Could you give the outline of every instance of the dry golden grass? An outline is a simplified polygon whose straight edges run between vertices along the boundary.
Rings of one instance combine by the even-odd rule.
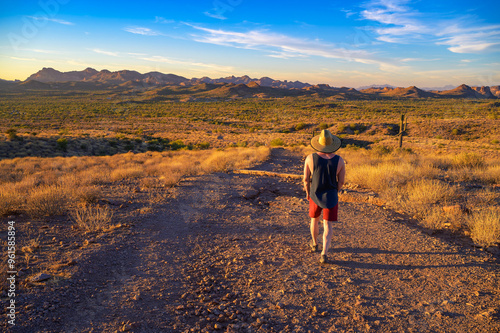
[[[102,195],[101,187],[105,186],[111,182],[115,182],[132,179],[136,179],[142,184],[160,184],[167,187],[175,185],[184,175],[195,175],[247,167],[264,160],[269,156],[270,150],[264,146],[257,148],[230,148],[223,150],[180,151],[170,152],[152,152],[136,154],[130,153],[100,157],[92,157],[20,158],[0,161],[0,215],[4,215],[19,212],[25,212],[33,218],[41,218],[47,216],[63,214],[82,203],[96,203]]]
[[[416,180],[409,182],[403,190],[404,194],[402,201],[407,210],[419,216],[425,216],[429,210],[430,207],[436,204],[446,205],[454,198],[455,188],[446,183],[435,179],[427,179],[423,178],[423,179]]]
[[[500,183],[500,162],[496,159],[488,159],[476,153],[464,152],[457,155],[436,155],[431,152],[419,155],[397,150],[379,149],[347,149],[339,150],[340,155],[346,160],[346,184],[355,185],[376,191],[389,207],[409,213],[418,218],[422,225],[431,229],[441,229],[464,230],[469,227],[468,223],[469,217],[462,212],[447,213],[443,211],[443,207],[455,205],[460,205],[471,210],[480,208],[483,213],[474,213],[471,218],[475,221],[471,232],[476,242],[483,244],[494,244],[493,240],[486,241],[487,235],[492,235],[500,226],[498,219],[493,217],[493,211],[498,213],[498,205],[500,201],[500,193],[493,187]],[[311,153],[309,149],[303,149],[304,154]],[[478,188],[474,186],[478,184],[482,184]]]
[[[109,226],[112,220],[113,213],[107,206],[93,205],[83,205],[76,208],[71,212],[71,216],[76,223],[79,227],[86,231],[97,231],[105,228]]]
[[[26,199],[24,211],[33,218],[39,218],[47,216],[58,215],[62,214],[66,211],[68,202],[67,189],[54,185],[49,185],[35,188],[30,191]]]
[[[478,211],[474,211],[471,215],[469,223],[471,233],[471,237],[474,242],[479,245],[484,247],[488,247],[495,244],[500,242],[500,209],[497,207],[492,207],[488,209],[483,209]]]

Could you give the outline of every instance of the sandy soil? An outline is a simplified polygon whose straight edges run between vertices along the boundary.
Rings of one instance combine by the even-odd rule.
[[[341,205],[330,252],[331,264],[319,264],[319,253],[310,253],[307,245],[310,240],[306,201],[298,179],[227,173],[185,178],[169,194],[167,200],[135,223],[104,234],[88,235],[87,242],[66,250],[71,253],[75,261],[60,269],[71,270],[71,278],[33,283],[21,291],[15,331],[23,332],[352,332],[500,332],[500,272],[497,258],[487,252],[425,233],[404,216],[378,206],[362,203],[345,202]],[[286,173],[301,174],[303,159],[289,150],[273,149],[271,159],[254,169]],[[9,329],[4,319],[1,327]]]

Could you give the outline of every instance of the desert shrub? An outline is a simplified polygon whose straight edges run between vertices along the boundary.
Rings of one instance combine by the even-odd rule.
[[[116,181],[124,179],[136,178],[142,176],[144,171],[142,167],[136,166],[129,166],[127,167],[119,167],[111,171],[110,176],[110,180],[112,181]]]
[[[236,146],[239,147],[246,147],[248,146],[248,142],[246,141],[240,141],[242,142],[238,142]]]
[[[481,168],[485,165],[483,157],[475,153],[473,153],[465,152],[455,156],[453,160],[453,165],[454,167],[463,168]]]
[[[492,164],[483,170],[479,170],[475,172],[479,180],[484,183],[489,184],[500,184],[500,165],[498,164]]]
[[[62,188],[54,185],[38,187],[31,190],[26,198],[25,211],[27,214],[33,218],[38,218],[62,214],[66,212],[68,200],[66,191]]]
[[[344,149],[349,150],[356,150],[354,151],[361,149],[361,147],[357,145],[353,144],[347,144],[344,148]]]
[[[182,148],[186,147],[186,146],[182,140],[176,140],[172,142],[171,141],[169,145],[172,150],[178,150]]]
[[[207,173],[237,169],[246,168],[256,163],[264,161],[269,156],[270,150],[264,146],[252,149],[242,148],[229,149],[222,151],[214,151],[200,163],[199,168],[202,173]]]
[[[3,184],[0,187],[0,216],[12,214],[18,212],[19,208],[23,201],[22,195],[14,188],[13,184]]]
[[[67,149],[68,142],[66,138],[60,138],[56,141],[58,149],[63,150],[61,151],[66,151]]]
[[[471,237],[473,241],[477,244],[481,246],[487,247],[495,244],[496,243],[500,242],[500,210],[496,207],[473,212],[470,218],[469,225],[471,233]]]
[[[446,219],[441,208],[439,207],[434,207],[428,211],[420,222],[421,225],[429,229],[434,230],[439,230],[443,229],[445,225]]]
[[[177,184],[181,178],[182,178],[183,174],[179,172],[169,172],[164,174],[159,178],[162,183],[164,186],[171,187]]]
[[[441,203],[453,197],[454,189],[448,184],[444,182],[434,179],[422,179],[416,181],[410,182],[407,186],[408,200],[414,203],[424,205],[428,205],[435,204],[441,202]]]
[[[299,123],[293,128],[297,131],[304,129],[306,126],[306,124],[302,122]]]
[[[18,138],[17,135],[17,130],[12,128],[6,131],[6,135],[7,134],[9,139],[12,140],[14,140]]]
[[[210,143],[208,142],[201,142],[203,143],[198,143],[196,146],[196,148],[201,149],[209,149],[210,145]]]
[[[280,138],[274,138],[276,139],[272,139],[270,143],[271,146],[284,146],[285,144],[285,142]]]
[[[387,147],[383,145],[378,145],[374,147],[373,148],[372,150],[375,155],[382,156],[387,155],[391,153],[393,149],[389,147]]]
[[[345,131],[346,127],[346,125],[344,124],[339,124],[337,129],[337,133],[343,133]]]
[[[86,231],[96,231],[101,230],[108,226],[111,223],[113,215],[112,211],[106,206],[94,205],[81,205],[73,210],[70,214],[73,219],[79,227]]]
[[[72,198],[75,202],[84,204],[97,203],[97,202],[102,195],[102,191],[98,188],[93,186],[82,186],[84,187],[78,186],[80,187],[75,188],[72,194]]]
[[[324,123],[320,123],[319,126],[320,130],[324,130],[328,128],[329,127],[328,124]]]
[[[386,163],[388,164],[368,165],[358,165],[351,168],[347,164],[346,168],[348,169],[346,177],[348,182],[351,183],[357,184],[363,187],[372,189],[380,193],[386,191],[388,188],[400,186],[406,183],[408,178],[409,168],[407,165],[396,164],[392,163]]]

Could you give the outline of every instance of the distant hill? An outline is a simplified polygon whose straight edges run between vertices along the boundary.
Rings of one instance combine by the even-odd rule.
[[[489,87],[478,87],[472,88],[464,84],[463,84],[458,87],[454,89],[445,91],[437,92],[436,93],[442,96],[460,98],[476,98],[480,99],[491,98],[497,98],[490,91]]]
[[[373,85],[358,87],[357,89],[358,91],[365,90],[373,88],[382,88],[380,89],[387,88],[397,88],[393,86],[388,84],[373,84]]]
[[[209,83],[222,83],[245,84],[249,84],[250,82],[254,82],[260,86],[265,87],[270,87],[288,89],[300,89],[311,86],[311,85],[307,83],[303,83],[299,81],[293,81],[295,82],[284,80],[286,81],[275,80],[268,77],[263,77],[259,79],[255,78],[251,78],[246,75],[239,77],[232,76],[223,78],[215,79],[211,79],[207,77],[199,78],[201,79],[194,78],[190,80],[190,84]]]
[[[92,68],[88,68],[82,71],[61,72],[51,68],[45,68],[30,76],[26,81],[34,80],[47,83],[52,82],[84,81],[87,82],[98,82],[108,84],[120,84],[129,81],[135,82],[140,82],[144,85],[180,84],[189,81],[187,78],[172,74],[164,74],[157,72],[151,72],[144,74],[134,71],[125,70],[113,72],[106,70],[98,71]]]
[[[89,82],[98,82],[111,85],[120,84],[127,82],[137,82],[141,84],[145,87],[155,85],[197,85],[203,83],[209,83],[213,84],[222,83],[247,84],[251,82],[255,82],[260,86],[281,88],[288,89],[301,89],[311,85],[307,83],[276,80],[266,77],[260,79],[252,78],[246,75],[239,77],[231,76],[223,78],[213,79],[207,77],[188,79],[184,77],[173,74],[165,74],[158,72],[151,72],[143,74],[135,71],[124,70],[113,72],[106,70],[98,71],[92,68],[88,68],[82,71],[61,72],[51,68],[45,68],[30,76],[26,81],[34,80],[47,83],[52,82],[84,81]]]
[[[457,87],[456,85],[445,85],[447,86],[439,87],[423,87],[420,89],[427,91],[442,91],[451,90]]]
[[[500,98],[500,85],[496,86],[491,86],[490,89],[491,93],[498,98]]]
[[[406,88],[400,88],[402,87],[392,88],[387,87],[381,88],[372,88],[361,90],[362,93],[371,94],[388,97],[395,97],[418,98],[422,98],[437,97],[435,93],[427,92],[414,86]]]
[[[112,72],[108,70],[98,71],[90,67],[82,71],[61,72],[52,68],[44,68],[22,82],[0,80],[0,90],[24,90],[28,91],[43,90],[61,90],[65,91],[82,90],[134,91],[135,100],[159,100],[182,101],[251,98],[276,98],[290,96],[307,96],[325,98],[332,100],[378,99],[421,98],[450,98],[495,99],[500,98],[500,86],[490,86],[471,87],[464,84],[451,89],[430,91],[413,86],[409,87],[395,87],[387,84],[362,87],[358,89],[346,87],[332,87],[327,84],[319,84],[313,85],[299,81],[275,80],[269,77],[253,78],[246,75],[238,77],[232,76],[215,79],[207,77],[189,79],[173,74],[165,74],[158,72],[151,72],[143,74],[136,71],[126,70]]]

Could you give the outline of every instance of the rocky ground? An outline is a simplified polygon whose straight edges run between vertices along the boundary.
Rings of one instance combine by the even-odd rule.
[[[68,248],[67,270],[72,272],[67,279],[52,279],[24,284],[17,298],[19,305],[14,330],[3,319],[2,328],[21,332],[366,332],[500,332],[500,272],[497,257],[479,249],[427,234],[411,223],[405,216],[365,202],[342,202],[339,213],[339,222],[335,225],[329,264],[319,264],[319,253],[309,253],[307,244],[310,240],[306,201],[300,179],[247,174],[218,173],[210,175],[184,178],[163,203],[157,205],[138,222],[103,234],[89,235],[85,244]],[[273,149],[271,159],[254,169],[284,173],[301,174],[303,158],[287,150]]]

